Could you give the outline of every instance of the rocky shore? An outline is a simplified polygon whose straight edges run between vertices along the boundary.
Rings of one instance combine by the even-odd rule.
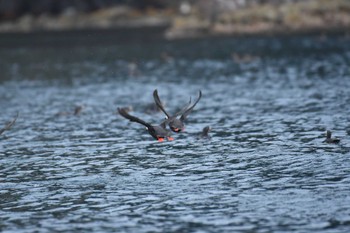
[[[146,7],[138,8],[125,4],[119,4],[88,11],[80,11],[73,7],[68,7],[56,14],[42,12],[38,14],[25,13],[17,17],[3,18],[0,22],[0,33],[14,32],[57,31],[84,29],[105,29],[122,28],[165,27],[164,38],[171,39],[206,36],[211,35],[239,35],[301,33],[312,32],[323,34],[338,32],[348,35],[350,31],[350,0],[310,0],[300,1],[296,0],[284,1],[248,1],[198,0],[196,1],[179,1],[179,4],[170,4],[159,7],[153,5]]]

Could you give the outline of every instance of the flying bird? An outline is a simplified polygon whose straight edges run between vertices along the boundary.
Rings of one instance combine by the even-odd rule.
[[[161,103],[158,93],[157,89],[153,91],[153,95],[155,102],[157,105],[166,116],[166,118],[165,123],[169,125],[170,129],[174,132],[178,133],[182,131],[184,131],[185,127],[184,126],[184,122],[193,109],[199,101],[200,100],[202,95],[201,91],[199,91],[199,96],[192,106],[190,106],[191,102],[191,98],[190,100],[187,106],[186,106],[181,110],[177,113],[171,116],[164,108]],[[181,115],[180,118],[176,118],[180,115]]]
[[[173,139],[171,136],[171,132],[165,128],[165,124],[163,123],[160,125],[152,125],[136,117],[129,114],[128,113],[125,108],[118,108],[118,111],[120,115],[129,120],[132,122],[136,122],[145,126],[148,132],[152,137],[160,142],[164,141],[166,138],[168,141],[172,141]]]

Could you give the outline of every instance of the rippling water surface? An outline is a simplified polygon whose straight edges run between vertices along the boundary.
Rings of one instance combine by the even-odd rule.
[[[350,40],[342,37],[320,38],[315,37],[210,39],[174,41],[117,42],[104,44],[103,38],[97,37],[99,44],[75,41],[74,46],[66,41],[51,47],[43,38],[36,38],[34,47],[13,40],[8,48],[3,40],[0,49],[0,118],[1,128],[19,112],[16,124],[0,136],[0,231],[5,232],[274,232],[349,232],[350,226],[350,123]],[[190,98],[195,99],[201,89],[204,95],[188,118],[185,133],[173,135],[175,141],[160,143],[154,140],[141,125],[127,121],[116,113],[117,107],[133,106],[132,114],[155,124],[160,123],[164,117],[161,113],[149,113],[146,108],[152,101],[152,91],[157,88],[169,111],[174,112],[185,105]],[[330,129],[341,141],[339,145],[323,144],[325,129]],[[198,139],[198,134],[207,125],[212,126],[211,139]],[[250,59],[234,60],[232,54],[251,55]],[[130,73],[130,61],[138,62],[137,71]],[[79,115],[72,115],[77,105],[85,106]],[[164,53],[171,55],[172,59],[164,59]]]

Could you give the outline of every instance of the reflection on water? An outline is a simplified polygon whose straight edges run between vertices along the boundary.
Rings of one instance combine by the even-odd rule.
[[[138,44],[129,43],[101,46],[82,45],[78,47],[62,46],[58,49],[47,47],[24,47],[0,50],[2,76],[0,87],[1,127],[19,112],[20,116],[10,130],[0,135],[0,230],[6,232],[62,231],[141,232],[259,232],[286,231],[347,232],[350,224],[349,174],[350,94],[350,50],[348,41],[336,37],[320,42],[311,37],[299,38],[264,38],[216,39]],[[188,118],[185,133],[174,135],[175,141],[162,143],[155,142],[141,125],[129,122],[116,113],[116,107],[133,106],[133,114],[155,124],[160,123],[164,117],[160,112],[147,113],[146,108],[153,101],[152,93],[155,88],[160,91],[169,111],[174,112],[202,89],[203,97]],[[325,129],[330,129],[341,141],[339,145],[323,144]],[[209,124],[212,128],[210,140],[198,139],[201,130]],[[231,57],[235,54],[248,54],[258,59],[241,62]],[[139,75],[130,77],[128,67],[129,62],[136,62]],[[78,115],[74,113],[76,106],[83,106]],[[164,60],[164,51],[173,58]]]

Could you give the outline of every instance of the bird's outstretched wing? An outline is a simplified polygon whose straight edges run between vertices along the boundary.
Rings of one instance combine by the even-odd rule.
[[[127,111],[123,108],[118,108],[118,111],[120,115],[129,120],[132,122],[136,122],[143,125],[148,128],[152,128],[152,125],[138,118],[127,113]]]
[[[198,98],[192,106],[190,107],[181,115],[180,120],[183,121],[184,121],[191,112],[196,105],[198,103],[202,96],[202,93],[200,89],[199,93],[199,97]]]
[[[191,103],[191,97],[190,100],[188,104],[186,104],[186,106],[180,110],[180,111],[173,115],[175,116],[172,117],[176,117],[185,113],[189,107]]]
[[[171,118],[171,116],[167,113],[162,104],[158,95],[158,92],[156,88],[153,93],[153,96],[156,104],[159,109],[161,109],[161,111],[168,117],[166,118]]]
[[[180,115],[181,115],[187,110],[191,103],[191,97],[189,103],[183,108],[178,112],[172,116],[167,112],[166,111],[163,106],[161,102],[158,94],[157,89],[153,92],[153,95],[155,102],[159,109],[161,109],[161,111],[165,114],[168,119],[174,118]]]

